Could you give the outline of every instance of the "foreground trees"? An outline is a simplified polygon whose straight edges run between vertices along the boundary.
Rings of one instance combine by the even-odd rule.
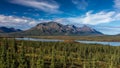
[[[0,68],[120,68],[120,46],[105,46],[96,44],[92,45],[88,44],[83,44],[71,42],[41,42],[23,41],[17,41],[14,39],[7,39],[3,38],[5,39],[0,39]]]

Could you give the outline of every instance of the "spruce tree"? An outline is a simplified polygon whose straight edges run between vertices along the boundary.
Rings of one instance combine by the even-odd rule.
[[[43,59],[44,54],[43,54],[42,50],[40,50],[37,62],[37,68],[44,68],[44,57]]]
[[[52,50],[52,56],[50,68],[55,68],[55,50],[54,49],[55,47],[53,45]]]
[[[17,68],[27,68],[28,66],[27,65],[27,61],[25,57],[25,51],[24,47],[23,42],[22,42],[20,55],[19,58],[19,67]]]

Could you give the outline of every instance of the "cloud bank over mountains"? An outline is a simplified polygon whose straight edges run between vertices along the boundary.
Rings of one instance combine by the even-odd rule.
[[[7,26],[12,27],[10,26],[17,27],[21,27],[26,26],[24,28],[28,27],[33,26],[37,23],[37,21],[33,19],[22,17],[23,18],[15,16],[10,16],[0,15],[0,26]]]
[[[115,11],[106,12],[102,11],[97,13],[92,13],[92,11],[87,12],[85,15],[84,15],[76,17],[72,17],[60,19],[64,21],[63,22],[65,21],[74,23],[79,24],[84,24],[95,25],[105,23],[109,23],[115,21],[120,21],[120,13],[116,13]]]

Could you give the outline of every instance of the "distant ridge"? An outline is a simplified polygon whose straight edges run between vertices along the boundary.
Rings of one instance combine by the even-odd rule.
[[[104,35],[100,32],[95,30],[95,29],[88,27],[90,26],[85,25],[82,27],[77,27],[74,25],[63,25],[59,23],[51,21],[52,22],[45,22],[41,23],[30,29],[23,32],[23,34],[28,35],[40,36],[41,35]]]
[[[85,25],[82,27],[77,27],[74,25],[64,25],[56,22],[50,21],[52,22],[45,22],[38,24],[35,26],[27,30],[19,32],[11,33],[7,34],[9,33],[5,34],[8,36],[21,36],[19,37],[24,36],[59,36],[57,35],[62,36],[60,35],[65,36],[83,36],[96,35],[96,36],[99,35],[104,35],[100,32],[95,30],[95,29],[88,27],[90,26]]]
[[[5,33],[18,32],[23,30],[13,28],[1,27],[0,28],[0,33]]]

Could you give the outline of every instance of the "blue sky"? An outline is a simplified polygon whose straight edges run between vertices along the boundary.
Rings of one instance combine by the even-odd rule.
[[[54,21],[65,24],[71,24],[79,26],[85,24],[89,25],[91,27],[96,29],[97,30],[102,32],[102,33],[111,35],[120,34],[120,0],[0,0],[0,26],[14,27],[17,28],[24,29],[28,29],[34,26],[39,23],[44,22],[50,21]]]

